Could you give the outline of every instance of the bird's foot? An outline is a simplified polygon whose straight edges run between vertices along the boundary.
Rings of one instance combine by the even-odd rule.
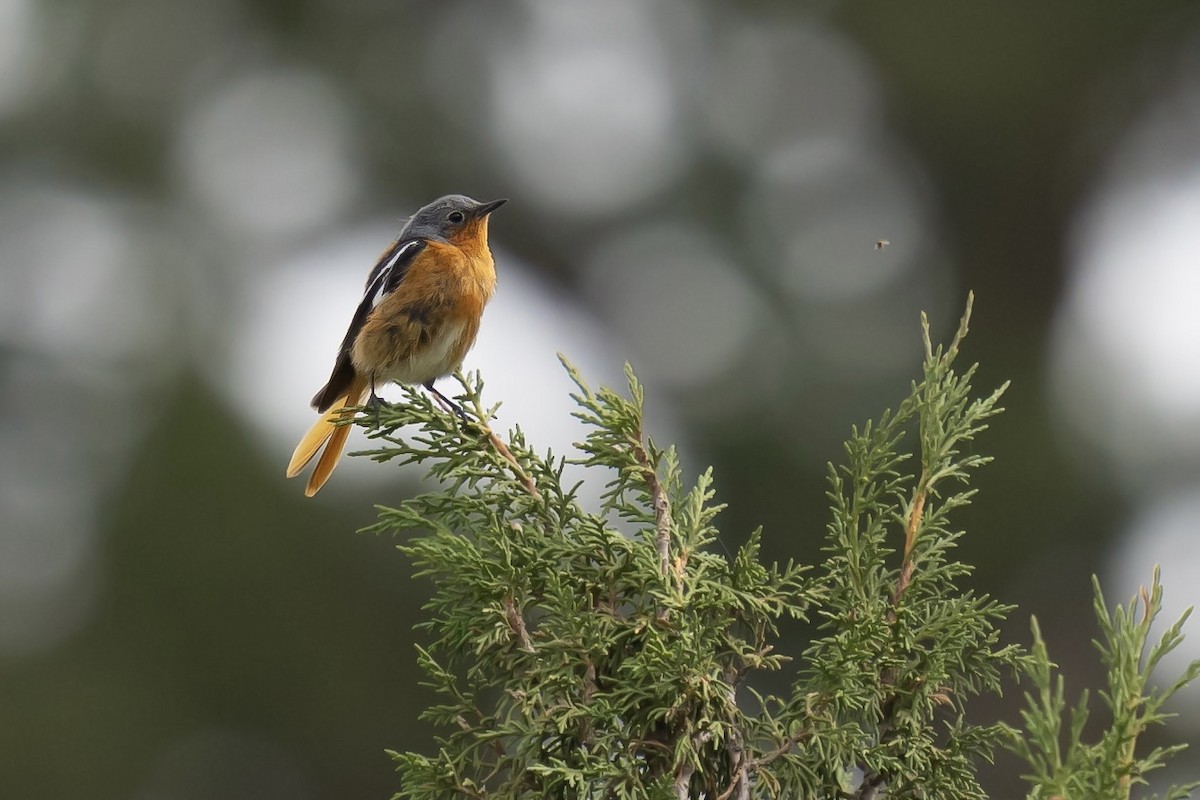
[[[463,409],[459,404],[448,398],[435,388],[432,381],[422,384],[427,390],[431,392],[441,405],[447,410],[452,411],[463,423],[470,424],[471,420]]]
[[[363,407],[373,412],[374,418],[373,428],[378,429],[381,425],[381,410],[388,404],[372,390],[369,397]]]

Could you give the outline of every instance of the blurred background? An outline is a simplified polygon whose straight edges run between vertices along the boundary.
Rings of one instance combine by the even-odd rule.
[[[565,352],[593,383],[616,383],[629,360],[648,386],[648,412],[660,439],[680,442],[693,472],[713,463],[731,542],[763,523],[767,558],[816,560],[826,518],[824,470],[851,426],[900,401],[920,364],[919,310],[948,338],[972,288],[978,300],[965,358],[980,361],[980,391],[1012,378],[1007,409],[977,446],[998,459],[978,476],[976,503],[959,517],[977,588],[1019,605],[1010,634],[1027,641],[1028,614],[1037,614],[1073,691],[1098,680],[1088,574],[1100,574],[1111,602],[1131,596],[1161,562],[1170,614],[1200,599],[1200,5],[1190,2],[924,3],[516,0],[413,2],[305,0],[113,0],[86,4],[0,0],[0,479],[0,796],[7,798],[381,798],[398,786],[384,748],[430,750],[410,631],[427,591],[389,540],[354,534],[374,519],[373,503],[395,503],[420,489],[420,475],[350,458],[314,501],[282,475],[374,260],[410,212],[442,193],[512,198],[491,224],[501,283],[467,367],[481,369],[505,427],[520,423],[537,445],[565,452],[577,437],[555,351]],[[1200,692],[1188,693],[1162,742],[1188,741],[1200,731]],[[1002,758],[990,784],[995,796],[1015,796],[1014,764]],[[1169,671],[1200,654],[1195,625]]]

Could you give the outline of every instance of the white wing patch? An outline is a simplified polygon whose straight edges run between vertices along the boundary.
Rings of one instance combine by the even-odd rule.
[[[389,261],[385,264],[380,273],[368,288],[367,293],[371,300],[371,309],[375,308],[385,296],[384,288],[388,285],[391,274],[395,266],[403,257],[405,253],[421,244],[420,240],[413,240],[398,249]]]

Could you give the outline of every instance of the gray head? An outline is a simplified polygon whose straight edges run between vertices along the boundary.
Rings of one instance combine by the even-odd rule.
[[[431,239],[458,242],[465,236],[474,236],[481,232],[486,236],[486,225],[478,225],[493,211],[508,200],[504,199],[483,203],[462,195],[446,195],[425,206],[413,215],[401,233],[401,239]]]

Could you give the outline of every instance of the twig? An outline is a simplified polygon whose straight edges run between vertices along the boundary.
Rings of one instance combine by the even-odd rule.
[[[718,800],[749,800],[750,782],[743,730],[739,725],[733,724],[725,747],[728,757],[731,779],[726,789],[718,796]],[[737,707],[737,688],[740,672],[732,665],[726,665],[722,678],[727,685],[726,700],[731,712],[736,713]]]
[[[792,748],[811,735],[812,731],[808,730],[803,730],[789,737],[778,747],[774,750],[759,757],[752,759],[748,765],[749,769],[757,771],[761,767],[769,765],[779,758],[788,753]]]
[[[1125,710],[1132,718],[1125,726],[1124,742],[1121,750],[1119,763],[1121,771],[1118,781],[1118,787],[1121,797],[1130,798],[1132,789],[1133,767],[1138,739],[1145,727],[1139,723],[1137,711],[1143,699],[1139,690],[1138,695],[1129,701]],[[1143,642],[1148,635],[1153,618],[1150,595],[1144,585],[1139,587],[1138,596],[1143,608],[1143,616],[1137,627],[1141,628]]]
[[[652,739],[632,739],[629,743],[629,751],[634,751],[638,748],[655,748],[665,753],[673,753],[673,749],[664,742]]]
[[[750,800],[750,785],[747,761],[744,750],[740,731],[735,730],[726,747],[730,760],[732,777],[729,785],[717,798],[717,800]]]
[[[507,445],[487,426],[481,423],[477,423],[488,436],[491,444],[498,454],[510,463],[518,480],[530,495],[539,500],[541,496],[532,478],[521,466]]]
[[[905,543],[901,571],[891,597],[891,608],[888,613],[888,621],[893,624],[896,620],[895,610],[901,601],[911,581],[914,570],[912,557],[929,489],[924,469],[918,481],[905,530]]]
[[[649,489],[655,515],[656,535],[656,547],[658,555],[660,571],[664,578],[668,578],[671,572],[670,557],[670,508],[669,501],[650,459],[639,429],[637,437],[629,437],[635,459],[642,470]]]
[[[483,421],[481,412],[471,423],[477,426],[489,439],[491,445],[496,452],[510,464],[516,477],[529,494],[539,500],[541,496],[531,476],[525,471],[509,448],[499,436]],[[466,420],[461,408],[446,398],[439,392],[434,391],[433,395],[435,399],[446,411]]]
[[[690,763],[682,763],[676,773],[676,777],[674,786],[676,795],[680,800],[686,800],[690,797],[689,788],[691,778],[695,771],[695,766]],[[704,731],[695,735],[692,740],[693,748],[697,751],[712,738],[712,732]]]
[[[585,670],[581,695],[582,704],[585,708],[589,707],[592,697],[597,689],[596,678],[596,669],[594,663],[589,659]],[[582,744],[590,746],[594,741],[594,733],[589,719],[584,717],[581,726],[580,740]]]
[[[923,513],[927,494],[926,475],[923,471],[918,482],[918,488],[915,494],[913,505],[906,527],[905,536],[904,562],[908,563],[911,559],[912,552],[914,548],[918,529]]]
[[[517,608],[511,595],[506,595],[503,602],[507,622],[516,637],[521,649],[531,653],[535,651],[522,615]]]
[[[905,527],[905,545],[900,573],[890,598],[890,607],[885,618],[890,626],[897,622],[897,609],[912,579],[915,567],[912,557],[929,490],[926,471],[923,469],[917,484],[911,508]],[[882,671],[880,677],[881,684],[892,689],[880,705],[880,721],[878,727],[878,740],[881,744],[890,740],[892,732],[892,724],[898,697],[894,687],[897,678],[895,668],[889,668]],[[875,800],[884,789],[886,782],[885,777],[868,769],[856,797],[860,800]]]
[[[689,788],[691,778],[695,770],[693,764],[686,763],[681,765],[676,775],[674,786],[676,797],[680,800],[686,800],[690,797]]]

